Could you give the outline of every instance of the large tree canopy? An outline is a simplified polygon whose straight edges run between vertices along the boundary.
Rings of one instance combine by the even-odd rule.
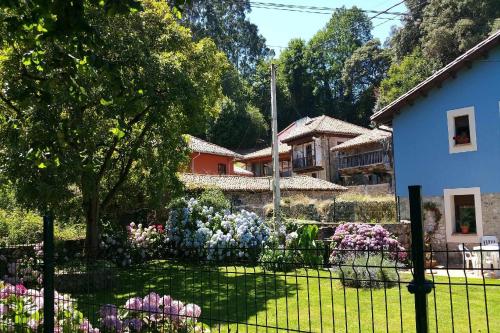
[[[89,29],[72,31],[54,38],[44,27],[44,22],[24,26],[22,31],[12,31],[8,25],[9,19],[29,10],[28,6],[3,10],[0,30],[3,40],[0,56],[1,84],[0,99],[0,162],[9,178],[13,180],[19,200],[28,206],[56,211],[66,201],[78,194],[82,196],[82,207],[87,219],[87,242],[90,250],[95,250],[97,243],[97,227],[100,214],[131,175],[135,174],[149,186],[149,193],[161,195],[168,185],[175,183],[175,175],[186,151],[186,145],[181,136],[188,126],[207,123],[207,118],[217,112],[221,93],[221,77],[227,66],[225,57],[208,38],[194,43],[188,29],[180,26],[165,1],[144,0],[142,10],[107,16],[98,4],[86,3],[82,12]]]
[[[224,51],[230,60],[240,73],[246,76],[254,72],[256,65],[259,61],[268,57],[270,51],[267,47],[264,38],[259,34],[257,26],[249,21],[246,16],[251,9],[249,0],[226,0],[224,1],[192,1],[190,5],[185,6],[183,14],[183,21],[192,29],[194,37],[199,38],[210,37],[220,49]]]
[[[496,0],[431,0],[422,2],[418,0],[406,0],[406,5],[410,12],[403,19],[403,26],[395,30],[389,44],[395,60],[388,72],[387,78],[382,82],[382,87],[377,103],[377,108],[382,107],[401,95],[423,80],[434,71],[451,61],[485,38],[491,31],[495,31],[499,28],[500,8],[500,1]]]

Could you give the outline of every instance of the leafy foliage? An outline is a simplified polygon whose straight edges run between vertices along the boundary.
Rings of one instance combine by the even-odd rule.
[[[229,209],[231,205],[230,202],[219,188],[209,188],[211,189],[206,189],[202,192],[198,198],[199,204],[203,206],[212,207],[216,211],[223,211]]]
[[[188,124],[203,126],[218,110],[217,104],[222,95],[220,81],[222,73],[227,66],[225,56],[219,52],[212,41],[205,38],[193,43],[189,30],[180,26],[165,1],[142,1],[143,10],[110,16],[105,14],[98,5],[88,4],[83,10],[90,29],[73,31],[62,40],[49,34],[43,25],[30,25],[21,33],[13,33],[5,24],[1,26],[1,33],[5,37],[0,59],[1,77],[0,160],[7,176],[13,183],[20,201],[27,206],[42,209],[51,208],[56,212],[79,193],[87,221],[90,248],[97,246],[97,221],[119,190],[130,178],[131,174],[141,175],[135,179],[146,188],[149,197],[163,197],[167,187],[175,188],[177,183],[175,174],[187,151],[186,143],[180,138]],[[20,12],[10,10],[1,12],[3,22]],[[19,11],[29,11],[31,7],[24,5]]]
[[[376,255],[370,255],[365,254],[358,256],[349,258],[343,264],[334,267],[339,273],[340,280],[343,285],[348,287],[372,289],[377,288],[388,288],[396,285],[399,280],[397,271],[398,265],[393,261],[378,254]]]

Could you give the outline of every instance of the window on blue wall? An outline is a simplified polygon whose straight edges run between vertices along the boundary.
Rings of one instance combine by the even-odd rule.
[[[456,145],[467,144],[471,143],[470,136],[470,129],[469,116],[467,115],[463,115],[454,118],[455,128],[454,138],[455,142]]]
[[[454,195],[453,197],[455,212],[455,232],[465,234],[471,233],[475,234],[477,229],[476,226],[475,205],[474,194],[468,194],[466,195]]]

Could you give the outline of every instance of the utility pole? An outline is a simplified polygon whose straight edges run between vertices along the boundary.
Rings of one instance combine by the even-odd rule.
[[[273,191],[274,215],[274,220],[275,228],[280,226],[280,185],[279,162],[279,146],[277,134],[277,113],[276,90],[276,68],[275,64],[271,64],[271,107],[272,125],[272,139],[273,181],[272,187]]]

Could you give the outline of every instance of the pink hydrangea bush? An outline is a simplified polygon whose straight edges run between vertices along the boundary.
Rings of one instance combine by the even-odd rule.
[[[27,289],[24,285],[20,284],[14,285],[0,281],[0,332],[25,332],[29,333],[42,332],[43,328],[43,290]],[[98,333],[99,329],[93,328],[91,324],[75,306],[76,302],[67,295],[54,292],[54,310],[55,314],[54,319],[55,327],[54,332],[96,333]]]
[[[373,254],[381,254],[386,258],[399,262],[404,262],[407,258],[407,253],[405,249],[393,235],[381,225],[372,225],[360,223],[346,223],[338,226],[332,238],[333,244],[333,250],[330,257],[330,262],[335,263],[341,262],[347,257],[355,255],[359,255],[368,253]]]
[[[127,300],[124,306],[120,308],[112,304],[108,304],[101,307],[100,312],[102,329],[108,332],[173,332],[209,332],[208,329],[197,322],[201,314],[201,308],[195,304],[185,304],[182,302],[174,299],[168,295],[161,296],[156,293],[152,292],[143,298],[139,297],[134,297]]]

